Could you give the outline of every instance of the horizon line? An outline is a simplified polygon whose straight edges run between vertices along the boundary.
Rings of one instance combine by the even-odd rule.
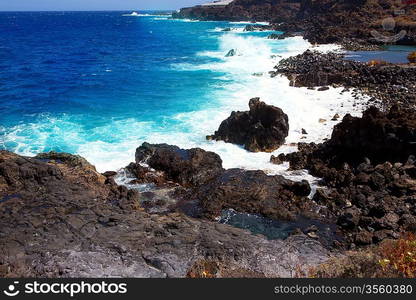
[[[136,11],[140,12],[141,11],[175,11],[178,9],[132,9],[114,10],[110,9],[106,10],[102,10],[0,10],[0,13],[5,12],[119,12]]]

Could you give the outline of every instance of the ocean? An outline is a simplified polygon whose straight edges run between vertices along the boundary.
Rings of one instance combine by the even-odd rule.
[[[244,32],[245,23],[215,22],[202,22],[187,20],[174,20],[157,12],[147,12],[134,16],[127,12],[28,12],[24,13],[0,13],[0,148],[28,156],[47,151],[59,151],[82,155],[95,165],[99,171],[118,170],[134,160],[134,150],[144,142],[174,144],[184,148],[200,147],[220,154],[225,168],[262,169],[271,174],[283,174],[294,179],[308,177],[305,172],[289,173],[286,165],[278,166],[269,163],[270,153],[248,153],[241,146],[206,140],[206,136],[212,134],[233,110],[247,110],[250,97],[259,97],[267,103],[281,107],[289,116],[290,132],[286,145],[274,153],[296,151],[295,142],[319,142],[329,137],[335,122],[330,121],[335,112],[342,116],[348,112],[361,114],[351,93],[332,88],[325,92],[290,87],[287,79],[282,77],[271,78],[268,73],[283,58],[300,53],[313,46],[299,37],[277,40],[266,39],[271,32]],[[334,50],[333,46],[319,46],[321,51]],[[234,48],[236,55],[227,58],[227,53]],[[302,128],[307,129],[308,135],[302,136]],[[328,120],[322,123],[319,119]]]

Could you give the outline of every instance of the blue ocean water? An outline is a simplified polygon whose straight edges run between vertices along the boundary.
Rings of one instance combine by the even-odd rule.
[[[156,12],[148,12],[144,15],[130,16],[122,12],[29,12],[25,13],[0,13],[0,148],[26,155],[47,151],[61,151],[83,155],[102,171],[120,168],[133,160],[135,148],[145,141],[154,142],[166,142],[189,148],[197,145],[221,153],[226,166],[237,166],[247,162],[258,168],[257,160],[268,163],[270,155],[249,156],[238,146],[221,143],[206,142],[205,136],[212,133],[233,109],[246,109],[249,98],[262,95],[283,103],[289,113],[299,114],[302,110],[310,115],[310,110],[303,107],[304,103],[289,103],[281,95],[291,98],[289,92],[277,89],[269,84],[267,72],[272,70],[281,55],[306,49],[307,43],[300,39],[280,41],[265,39],[270,32],[243,32],[244,23],[212,22],[194,22],[186,20],[173,20]],[[235,57],[226,57],[227,52],[232,49],[238,50]],[[232,28],[231,32],[223,32],[226,27]]]
[[[157,121],[162,124],[163,118],[181,112],[190,111],[207,102],[203,89],[213,83],[213,79],[208,72],[186,73],[177,76],[177,72],[169,67],[173,63],[190,62],[209,62],[206,58],[194,56],[195,52],[203,48],[216,47],[210,41],[210,37],[197,34],[215,25],[206,23],[197,23],[190,26],[184,22],[165,22],[155,21],[151,18],[124,17],[120,12],[112,13],[75,13],[34,13],[0,14],[0,58],[1,102],[0,106],[1,124],[8,127],[24,123],[45,121],[49,118],[52,126],[43,130],[55,130],[46,143],[33,142],[32,151],[56,150],[74,152],[77,146],[73,141],[64,142],[64,132],[71,123],[87,134],[93,129],[101,127],[117,120],[132,118],[142,121]],[[16,141],[6,141],[5,148],[21,151]],[[116,134],[112,136],[95,137],[108,141],[119,138]],[[20,133],[25,135],[36,134],[28,131]],[[63,121],[56,123],[58,119]]]

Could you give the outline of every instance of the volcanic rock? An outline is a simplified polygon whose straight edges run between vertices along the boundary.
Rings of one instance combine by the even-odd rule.
[[[271,152],[277,149],[284,144],[285,139],[288,135],[289,129],[288,116],[279,108],[261,102],[259,98],[252,98],[249,103],[250,111],[244,112],[232,112],[231,116],[223,122],[213,136],[206,137],[209,139],[242,145],[247,150],[253,152]]]
[[[220,215],[222,210],[227,209],[232,209],[241,212],[261,214],[267,217],[280,220],[294,220],[298,215],[309,216],[314,215],[313,212],[316,207],[307,197],[310,193],[311,189],[307,181],[299,182],[293,182],[281,176],[268,176],[262,171],[247,171],[239,169],[231,169],[226,171],[214,180],[194,191],[194,198],[199,200],[204,216],[214,219]]]
[[[178,147],[165,144],[152,145],[144,142],[140,147],[136,149],[136,164],[144,163],[155,170],[164,172],[167,179],[185,186],[196,186],[201,185],[215,178],[223,172],[222,161],[218,155],[212,152],[208,152],[198,148],[187,150],[181,149]]]
[[[309,144],[299,144],[299,152],[279,156],[279,161],[289,161],[292,169],[308,169],[312,175],[322,178],[321,184],[327,187],[318,189],[314,197],[315,202],[328,208],[333,214],[338,215],[338,225],[346,232],[350,242],[359,245],[369,244],[370,234],[360,233],[363,229],[373,234],[372,240],[377,243],[386,238],[396,238],[406,231],[414,229],[416,225],[416,196],[415,163],[414,156],[415,150],[413,142],[415,137],[414,111],[395,107],[387,112],[383,112],[372,106],[364,113],[362,118],[358,118],[347,115],[340,124],[336,125],[331,139],[321,145]]]
[[[284,21],[288,21],[294,18],[298,12],[300,7],[300,0],[235,0],[227,5],[208,5],[202,6],[200,5],[187,8],[183,8],[178,12],[173,13],[173,18],[182,18],[203,20],[226,21],[271,21],[277,23]]]
[[[142,211],[137,193],[109,181],[78,157],[67,154],[39,155],[43,159],[22,157],[5,151],[0,151],[0,262],[2,275],[16,277],[149,277],[185,277],[198,261],[209,260],[222,265],[217,276],[228,274],[238,277],[247,274],[258,277],[292,277],[295,266],[302,266],[304,272],[329,258],[329,253],[318,242],[299,235],[283,240],[270,241],[263,237],[222,224],[189,218],[181,214],[151,215]],[[57,156],[67,159],[58,161]]]

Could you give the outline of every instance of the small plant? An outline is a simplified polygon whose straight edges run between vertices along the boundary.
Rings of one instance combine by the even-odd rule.
[[[416,51],[412,52],[408,55],[408,56],[407,58],[410,63],[416,63]]]
[[[355,251],[346,252],[344,256],[331,259],[327,262],[309,270],[308,277],[315,278],[416,278],[416,235],[412,233],[407,233],[397,240],[389,240],[385,241],[379,245],[366,248]]]
[[[219,271],[219,265],[217,262],[204,260],[200,260],[195,263],[194,264],[190,269],[188,272],[187,277],[190,278],[216,278]]]
[[[390,241],[383,244],[380,248],[380,253],[382,258],[379,262],[384,271],[388,271],[393,270],[399,272],[403,277],[412,278],[416,278],[416,235],[409,233],[400,239],[396,241]]]

